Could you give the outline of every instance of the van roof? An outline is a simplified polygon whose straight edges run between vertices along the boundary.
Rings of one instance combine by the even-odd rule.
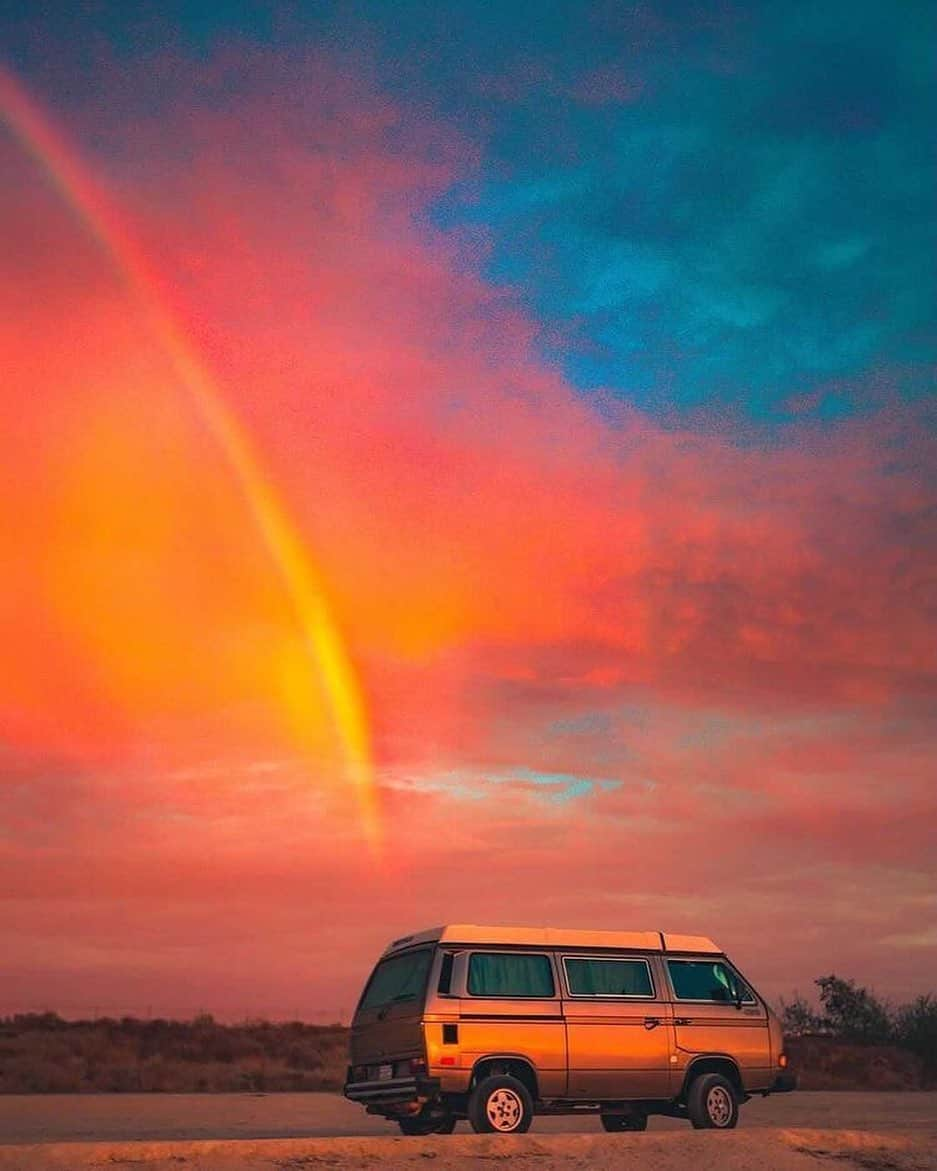
[[[711,940],[705,937],[650,931],[641,932],[605,931],[536,927],[487,926],[470,924],[457,924],[428,929],[394,940],[385,950],[385,955],[424,943],[468,944],[611,949],[722,954],[722,950]]]

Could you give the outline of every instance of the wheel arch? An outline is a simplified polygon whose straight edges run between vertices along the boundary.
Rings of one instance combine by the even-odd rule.
[[[746,1093],[739,1066],[736,1060],[727,1054],[705,1054],[693,1058],[687,1068],[679,1097],[685,1103],[691,1085],[696,1078],[706,1073],[717,1073],[723,1075],[733,1085],[740,1100],[746,1099]]]
[[[538,1080],[536,1070],[530,1059],[518,1054],[491,1054],[478,1059],[473,1067],[469,1085],[470,1090],[485,1077],[502,1074],[515,1077],[525,1085],[534,1101],[539,1098]]]

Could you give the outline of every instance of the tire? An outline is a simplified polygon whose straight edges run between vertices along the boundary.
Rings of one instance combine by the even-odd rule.
[[[601,1124],[604,1130],[611,1133],[646,1131],[648,1124],[647,1114],[640,1110],[624,1113],[601,1113],[600,1118]]]
[[[456,1120],[452,1115],[441,1118],[437,1117],[428,1119],[419,1117],[401,1118],[397,1119],[398,1125],[402,1133],[407,1136],[426,1136],[432,1134],[452,1134],[456,1124]]]
[[[694,1129],[731,1129],[737,1126],[739,1114],[739,1104],[736,1089],[728,1079],[718,1073],[705,1073],[696,1078],[691,1084],[687,1097],[687,1112]]]
[[[533,1117],[533,1102],[527,1087],[516,1078],[506,1075],[484,1077],[473,1089],[468,1100],[467,1115],[473,1130],[478,1133],[523,1133],[529,1130]]]

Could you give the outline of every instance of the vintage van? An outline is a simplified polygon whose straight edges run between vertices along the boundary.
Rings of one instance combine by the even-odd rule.
[[[397,1121],[404,1134],[448,1133],[464,1117],[477,1132],[526,1132],[535,1114],[598,1112],[606,1131],[644,1130],[653,1113],[685,1118],[695,1127],[725,1129],[736,1126],[740,1104],[755,1095],[794,1089],[777,1017],[716,944],[706,938],[653,932],[615,932],[455,925],[423,931],[391,942],[365,985],[353,1020],[345,1095],[375,1113]]]

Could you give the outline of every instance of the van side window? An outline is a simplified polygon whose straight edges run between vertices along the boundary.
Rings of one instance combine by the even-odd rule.
[[[725,1003],[734,1003],[738,997],[744,1003],[755,1003],[754,996],[744,983],[726,964],[720,961],[702,960],[695,961],[683,960],[668,960],[667,964],[676,999]]]
[[[437,990],[439,994],[448,995],[451,993],[451,985],[453,969],[454,953],[450,952],[444,952],[442,960]]]
[[[564,957],[563,961],[570,994],[574,996],[642,997],[653,998],[654,993],[649,966],[644,959],[629,959],[582,957]]]
[[[501,997],[554,997],[555,989],[551,964],[548,956],[522,953],[483,953],[477,952],[472,954],[469,961],[468,992],[474,996]]]

